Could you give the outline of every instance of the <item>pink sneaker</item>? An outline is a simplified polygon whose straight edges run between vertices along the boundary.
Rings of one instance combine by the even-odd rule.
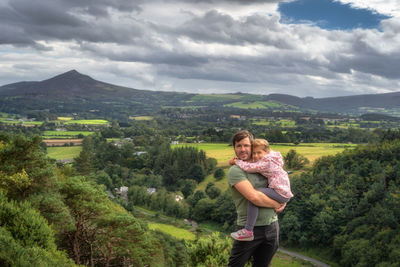
[[[232,233],[231,232],[231,237],[236,240],[241,241],[250,241],[254,240],[253,232],[248,230],[244,228]]]

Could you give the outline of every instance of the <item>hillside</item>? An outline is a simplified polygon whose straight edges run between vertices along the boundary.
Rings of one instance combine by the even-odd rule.
[[[45,110],[49,112],[58,114],[76,112],[96,112],[100,115],[105,115],[116,117],[126,114],[150,114],[157,112],[166,107],[208,107],[224,109],[259,109],[289,111],[308,111],[359,114],[378,113],[400,117],[400,92],[393,93],[322,98],[307,97],[303,98],[283,94],[255,95],[238,93],[232,94],[196,94],[142,90],[124,87],[98,81],[75,70],[67,72],[43,81],[26,81],[0,86],[0,111],[19,114]]]
[[[98,81],[86,75],[81,74],[74,69],[65,73],[43,81],[37,82],[20,82],[7,85],[0,87],[0,110],[17,113],[38,110],[46,110],[57,113],[80,112],[84,111],[95,110],[102,113],[113,112],[121,113],[126,112],[142,112],[151,111],[163,104],[178,103],[192,96],[190,94],[186,94],[170,92],[161,92],[141,90],[118,86]]]

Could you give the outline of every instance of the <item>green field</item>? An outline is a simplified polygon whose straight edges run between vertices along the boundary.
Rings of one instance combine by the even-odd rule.
[[[110,123],[106,120],[96,119],[98,120],[69,120],[64,122],[64,124],[78,124],[95,125],[107,125]]]
[[[278,108],[282,107],[282,105],[278,103],[271,101],[255,101],[253,102],[237,102],[229,104],[223,105],[226,107],[231,107],[245,109],[267,109]]]
[[[311,163],[316,159],[322,156],[331,155],[341,152],[346,148],[351,148],[357,145],[346,144],[328,143],[304,143],[299,145],[289,144],[275,144],[270,146],[272,150],[280,151],[284,155],[291,149],[293,149],[304,156],[309,159]],[[189,143],[185,144],[172,145],[172,147],[194,146],[201,150],[205,151],[208,158],[209,157],[216,158],[218,161],[218,167],[229,167],[228,161],[234,156],[234,152],[232,147],[226,143]]]
[[[47,139],[66,138],[75,138],[79,135],[87,136],[92,134],[95,132],[89,131],[45,131],[43,135],[43,137]]]
[[[311,266],[315,266],[310,263],[296,258],[295,258],[280,252],[277,252],[274,256],[271,263],[271,267],[292,267]]]
[[[244,96],[239,95],[229,94],[200,94],[191,98],[191,100],[195,101],[210,102],[225,102],[225,101],[241,99]]]
[[[283,127],[287,128],[290,127],[295,127],[296,125],[295,121],[294,120],[282,119],[278,121],[272,120],[268,120],[265,119],[261,120],[255,120],[254,119],[253,124],[258,125],[267,126],[271,125]]]
[[[65,159],[72,159],[78,156],[82,149],[82,147],[80,146],[68,146],[64,147],[48,147],[47,149],[47,153],[48,157],[58,160]]]
[[[149,116],[133,116],[128,118],[131,119],[139,121],[149,120],[153,120],[153,117]]]
[[[71,117],[57,117],[57,120],[64,121],[68,121],[74,119]]]
[[[9,120],[5,118],[0,118],[0,122],[7,124],[13,124],[30,125],[41,125],[44,123],[41,121],[25,121],[13,120]]]
[[[155,223],[149,223],[149,228],[152,230],[159,230],[163,232],[167,233],[179,239],[190,240],[195,240],[196,237],[195,234],[186,229],[176,227],[172,225],[167,224]]]

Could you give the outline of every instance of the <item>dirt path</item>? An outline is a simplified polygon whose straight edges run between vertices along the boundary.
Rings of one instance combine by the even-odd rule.
[[[289,255],[289,256],[298,258],[302,260],[307,261],[311,263],[316,266],[321,267],[330,267],[330,265],[324,263],[309,257],[293,252],[289,251],[285,249],[279,248],[278,251],[285,254]]]

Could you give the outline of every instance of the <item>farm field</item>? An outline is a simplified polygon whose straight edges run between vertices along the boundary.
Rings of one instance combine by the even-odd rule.
[[[57,117],[57,120],[64,121],[68,121],[74,119],[71,117]]]
[[[131,119],[139,121],[142,121],[147,120],[145,121],[149,120],[153,120],[153,117],[149,116],[132,116],[128,118]]]
[[[229,100],[235,100],[240,99],[244,96],[239,95],[227,94],[200,94],[202,95],[197,95],[191,98],[191,100],[195,101],[210,102],[223,102]]]
[[[152,230],[159,230],[163,232],[167,233],[179,239],[182,239],[190,241],[191,240],[195,240],[196,237],[195,234],[186,229],[180,228],[177,227],[172,225],[159,223],[149,223],[149,228]]]
[[[343,151],[344,149],[356,147],[357,145],[348,144],[332,143],[304,143],[299,145],[289,144],[275,144],[271,145],[272,150],[280,151],[284,156],[289,150],[293,149],[307,158],[308,158],[312,164],[318,157],[329,155],[333,155]],[[235,156],[234,155],[233,147],[226,143],[188,143],[184,144],[172,145],[172,147],[193,146],[197,148],[206,152],[207,157],[212,157],[217,159],[218,163],[218,167],[229,167],[228,160]]]
[[[278,120],[268,120],[264,119],[262,120],[253,120],[252,124],[266,126],[272,125],[276,126],[285,127],[283,128],[295,127],[296,125],[295,121],[293,120],[284,119]]]
[[[79,135],[87,136],[92,134],[95,132],[89,131],[45,131],[43,134],[43,138],[47,139],[60,138],[75,138]]]
[[[64,124],[79,124],[96,125],[107,125],[110,123],[106,120],[97,119],[95,120],[70,120],[64,121]]]
[[[47,156],[50,158],[57,159],[55,160],[68,159],[72,159],[78,156],[82,149],[82,147],[80,146],[70,146],[68,147],[48,147],[47,150]]]
[[[278,108],[282,106],[281,104],[271,101],[255,101],[253,102],[237,102],[229,104],[225,104],[224,106],[227,107],[231,107],[245,109],[265,109]]]
[[[38,125],[38,126],[43,124],[43,122],[41,121],[27,121],[13,120],[9,120],[6,118],[0,118],[0,122],[2,123],[9,124],[19,124],[29,126],[34,126]]]

